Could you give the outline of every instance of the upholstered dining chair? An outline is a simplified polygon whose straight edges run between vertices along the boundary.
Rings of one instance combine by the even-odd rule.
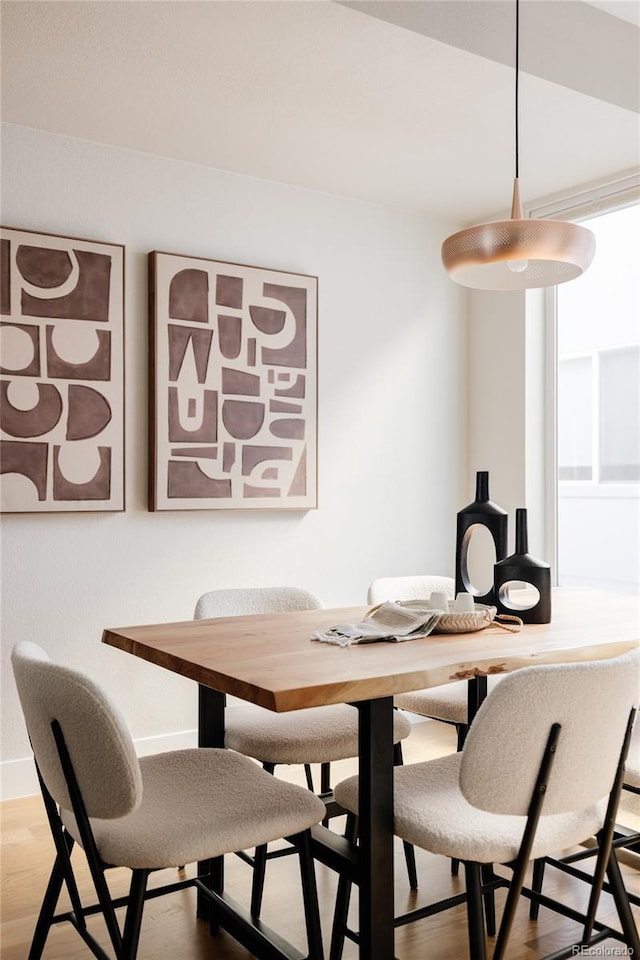
[[[310,764],[321,764],[321,797],[330,793],[330,762],[358,757],[358,712],[355,707],[345,704],[316,707],[278,714],[253,704],[228,705],[225,711],[225,746],[261,762],[266,772],[273,773],[277,765],[304,765],[309,789],[314,790]],[[193,618],[198,619],[321,609],[322,605],[314,595],[302,588],[286,586],[276,587],[219,589],[204,593],[197,602]],[[253,859],[243,855],[254,867],[252,910],[255,915],[259,915],[264,883],[266,861],[270,855],[265,847],[256,849]],[[397,762],[402,763],[400,743],[411,732],[411,721],[397,710],[394,717],[394,740]],[[405,851],[410,884],[415,887],[417,883],[413,850],[407,844]]]
[[[563,850],[597,835],[600,844],[581,939],[560,955],[569,956],[592,943],[596,927],[596,942],[608,936],[623,940],[635,956],[640,955],[640,942],[621,876],[612,840],[637,699],[640,649],[623,656],[601,661],[528,667],[508,674],[486,699],[474,720],[461,753],[395,769],[394,826],[396,834],[431,853],[459,859],[465,866],[470,960],[486,960],[486,941],[483,908],[481,864],[505,864],[513,870],[492,960],[503,960],[520,895],[537,896],[523,885],[529,860]],[[622,928],[622,934],[596,923],[596,913],[606,873]],[[331,960],[341,957],[341,942],[349,933],[344,922],[350,887],[342,883],[342,903],[337,904]],[[335,785],[337,802],[358,816],[358,776]],[[432,914],[460,902],[458,895],[427,908]],[[576,918],[576,913],[545,897],[542,904]],[[494,876],[493,885],[507,885],[507,881]],[[413,918],[410,913],[399,920],[404,924]]]
[[[546,866],[550,865],[575,877],[581,878],[588,883],[592,883],[592,875],[578,868],[576,864],[596,856],[599,846],[595,843],[560,857],[546,857],[535,861],[532,880],[532,889],[540,894],[542,889]],[[623,779],[623,790],[636,795],[640,795],[640,721],[637,717],[633,728],[628,755],[626,760]],[[614,834],[613,845],[616,849],[632,851],[636,857],[640,851],[640,831],[616,824]],[[532,899],[530,907],[530,918],[534,920],[538,917],[540,902]],[[629,901],[635,905],[640,907],[640,896],[628,890]],[[640,692],[637,697],[640,703]],[[606,883],[603,889],[608,890]]]
[[[81,905],[70,856],[75,842],[84,850],[113,949],[118,960],[135,960],[149,875],[154,871],[197,861],[204,861],[287,836],[299,851],[310,958],[321,960],[323,953],[309,828],[321,821],[326,810],[321,800],[306,789],[274,779],[248,759],[226,749],[185,749],[137,759],[128,729],[116,705],[96,683],[78,671],[51,661],[41,647],[26,641],[13,647],[12,666],[34,754],[43,797],[57,854],[35,930],[29,960],[39,960],[52,924],[70,920],[95,957],[106,960],[107,955],[87,928],[86,916],[99,910]],[[228,909],[214,880],[199,877],[168,884],[163,893],[195,885],[209,903],[213,918]],[[110,866],[131,868],[130,894],[122,900],[113,901],[104,875]],[[246,921],[233,934],[248,948],[268,941],[264,926]],[[63,883],[69,895],[73,910],[55,915]],[[122,931],[114,909],[125,904],[126,915]]]
[[[461,750],[468,727],[468,681],[458,681],[453,683],[396,695],[394,699],[395,705],[408,712],[431,719],[435,719],[455,726],[457,734],[457,749]],[[440,592],[452,599],[455,595],[455,582],[453,578],[434,575],[416,575],[380,578],[373,580],[368,589],[368,604],[377,604],[389,600],[418,600],[429,599],[431,592]],[[487,677],[487,690],[492,690],[499,678],[495,677]]]

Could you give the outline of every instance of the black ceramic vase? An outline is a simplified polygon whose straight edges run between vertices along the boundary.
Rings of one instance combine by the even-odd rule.
[[[505,614],[515,614],[526,623],[551,623],[551,582],[549,565],[532,557],[528,552],[527,510],[519,507],[516,511],[516,530],[515,553],[494,565],[494,587],[498,612]],[[533,606],[519,605],[512,594],[509,598],[506,585],[513,581],[519,581],[535,586],[540,597]]]
[[[487,471],[479,471],[476,475],[476,500],[457,513],[456,557],[455,566],[455,585],[456,593],[463,591],[473,594],[475,602],[494,604],[494,591],[493,586],[486,594],[479,594],[470,579],[468,569],[468,551],[474,525],[484,526],[489,532],[493,540],[496,560],[502,560],[507,554],[508,513],[489,500],[489,475]]]

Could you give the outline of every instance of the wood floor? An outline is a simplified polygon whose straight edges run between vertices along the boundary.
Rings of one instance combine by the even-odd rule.
[[[29,798],[0,804],[2,835],[2,898],[0,952],[2,960],[26,960],[37,913],[54,854],[40,798]],[[147,903],[138,960],[246,960],[250,955],[224,932],[212,941],[204,923],[195,920],[193,891],[185,891]],[[402,960],[465,960],[467,955],[465,909],[460,907],[399,929],[396,933],[396,956]],[[264,921],[304,950],[304,930],[296,860],[291,856],[269,862],[263,914]],[[569,921],[543,909],[537,922],[528,921],[527,904],[523,899],[509,949],[509,960],[536,960],[573,941],[577,927]],[[463,881],[451,877],[448,861],[417,851],[420,888],[414,895],[408,888],[401,847],[398,843],[396,867],[396,912],[402,912],[462,889]],[[417,724],[404,746],[405,762],[414,762],[447,753],[456,749],[453,728],[428,720]],[[68,923],[52,929],[42,960],[85,960],[91,954]],[[247,904],[251,870],[236,857],[228,857],[225,882],[231,896]],[[544,889],[578,906],[586,904],[587,886],[551,871]],[[336,883],[335,875],[320,865],[317,870],[324,931],[328,942]],[[619,821],[640,830],[640,798],[626,794]],[[640,895],[640,871],[627,864],[622,865],[628,889]],[[112,892],[125,893],[127,871],[110,871]],[[79,851],[74,856],[81,881],[81,892],[90,895],[90,882]],[[621,943],[608,939],[593,956],[620,956]],[[354,772],[354,762],[346,761],[334,764],[334,782]],[[599,918],[615,923],[610,898],[604,895]],[[109,949],[100,918],[90,920],[94,935]],[[346,943],[344,960],[355,960],[358,952],[353,944]],[[278,774],[301,783],[297,770],[278,770]],[[175,879],[176,871],[165,871],[157,880]],[[356,925],[356,902],[352,906],[353,925]],[[640,909],[633,910],[640,924]],[[504,895],[498,894],[499,909]]]

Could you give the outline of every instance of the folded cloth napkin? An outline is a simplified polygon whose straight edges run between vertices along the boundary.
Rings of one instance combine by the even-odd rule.
[[[429,635],[435,627],[442,612],[437,610],[410,610],[396,603],[389,601],[373,609],[364,620],[358,623],[339,624],[327,631],[315,631],[310,639],[342,646],[346,646],[356,643],[363,643],[386,640],[396,642],[404,640],[416,639]]]

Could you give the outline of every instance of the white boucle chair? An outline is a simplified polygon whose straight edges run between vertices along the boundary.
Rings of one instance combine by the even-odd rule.
[[[272,774],[277,764],[304,765],[309,789],[314,790],[310,767],[313,762],[321,765],[321,797],[330,794],[330,762],[358,757],[358,710],[347,704],[337,704],[282,713],[277,713],[252,704],[228,705],[225,711],[225,746],[259,761]],[[237,588],[213,590],[202,595],[196,603],[194,619],[226,617],[319,609],[323,606],[312,593],[297,587]],[[255,915],[259,915],[264,883],[265,863],[268,856],[266,849],[257,849],[253,859],[254,875],[252,910]],[[401,762],[400,741],[411,733],[411,722],[397,710],[394,717],[394,739],[397,762]],[[405,848],[410,884],[417,887],[413,849]]]
[[[486,944],[482,900],[481,864],[500,863],[514,869],[493,956],[503,960],[520,893],[536,896],[522,887],[528,862],[597,836],[599,849],[582,939],[560,955],[569,957],[592,942],[597,906],[606,872],[622,928],[623,934],[598,927],[597,940],[610,935],[625,942],[635,956],[640,956],[640,942],[619,870],[612,839],[637,698],[640,669],[640,649],[619,658],[594,662],[532,666],[507,675],[486,700],[473,721],[462,752],[395,770],[394,829],[398,836],[432,853],[456,858],[465,863],[470,960],[486,960]],[[357,816],[358,777],[352,777],[335,786],[336,800]],[[338,960],[341,954],[340,931],[335,927],[330,960]],[[427,908],[433,913],[459,902],[457,896]],[[346,917],[345,902],[336,905],[336,917]],[[545,898],[544,905],[562,911],[562,906]],[[348,904],[349,888],[343,884],[342,894]],[[496,876],[494,885],[507,883]]]
[[[457,744],[458,750],[462,749],[468,726],[468,681],[458,681],[453,683],[399,694],[394,697],[395,705],[408,712],[454,725],[457,732]],[[368,590],[368,604],[378,604],[388,600],[418,600],[429,599],[431,592],[443,592],[450,598],[455,597],[455,582],[453,578],[433,575],[406,576],[378,578],[371,583]],[[499,678],[495,677],[487,677],[487,690],[492,690]]]
[[[549,857],[536,860],[533,872],[532,889],[537,892],[541,892],[547,864],[581,878],[587,882],[591,882],[591,875],[576,868],[576,863],[593,857],[597,852],[597,847],[590,847],[574,852],[559,858]],[[623,790],[635,794],[640,794],[640,721],[636,715],[624,772]],[[616,849],[629,849],[636,857],[640,851],[640,831],[629,828],[621,824],[616,824],[613,843]],[[530,919],[537,919],[539,911],[539,902],[532,900],[530,908]],[[629,902],[640,907],[640,896],[628,890]],[[640,703],[640,691],[637,699]]]
[[[84,674],[51,661],[43,650],[32,642],[21,642],[12,651],[12,665],[36,763],[39,779],[57,854],[35,930],[29,960],[40,960],[52,924],[70,920],[95,957],[106,960],[107,955],[87,929],[86,915],[102,911],[117,960],[136,960],[145,897],[158,895],[158,888],[147,894],[147,878],[152,871],[198,861],[211,861],[212,875],[178,881],[159,889],[167,893],[194,885],[208,908],[213,931],[232,903],[222,892],[218,857],[284,837],[297,846],[300,857],[309,957],[321,960],[323,955],[309,828],[320,822],[326,810],[321,800],[304,788],[276,780],[248,759],[225,749],[186,749],[138,759],[122,716],[105,692]],[[234,920],[233,935],[255,956],[289,956],[272,952],[270,930],[246,918]],[[85,851],[100,907],[82,907],[69,855],[75,842]],[[106,869],[119,866],[132,869],[129,897],[116,901],[111,898],[105,876]],[[63,882],[71,900],[72,912],[55,914]],[[114,907],[127,906],[123,931],[119,926]]]

